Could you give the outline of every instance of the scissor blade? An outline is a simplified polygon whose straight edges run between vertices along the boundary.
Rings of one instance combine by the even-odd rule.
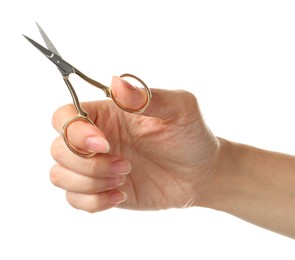
[[[51,61],[56,65],[63,76],[67,76],[72,73],[75,73],[75,68],[67,62],[60,57],[60,56],[49,50],[44,47],[30,38],[24,35],[23,35],[28,41],[40,51]]]
[[[58,52],[54,45],[53,44],[50,40],[49,38],[37,22],[36,24],[43,39],[48,49],[54,53],[61,57],[61,56]]]
[[[28,41],[40,51],[48,58],[51,58],[49,57],[53,56],[54,53],[45,48],[41,45],[25,35],[23,35]]]

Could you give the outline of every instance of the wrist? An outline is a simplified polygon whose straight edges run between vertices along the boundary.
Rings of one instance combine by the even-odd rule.
[[[246,221],[267,229],[295,238],[295,220],[294,222],[295,210],[294,204],[295,198],[295,160],[294,156],[268,151],[245,145],[231,142],[220,139],[220,152],[216,169],[209,180],[203,187],[199,206],[205,207],[229,213]]]
[[[201,189],[200,195],[200,199],[197,206],[209,208],[217,210],[225,211],[229,211],[227,203],[234,194],[233,186],[235,186],[234,182],[236,181],[234,177],[234,173],[238,171],[238,150],[235,144],[227,140],[218,137],[219,147],[219,152],[217,160],[214,168],[207,181]]]

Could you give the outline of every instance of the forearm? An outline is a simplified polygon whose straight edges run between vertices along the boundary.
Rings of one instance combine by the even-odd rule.
[[[295,157],[283,154],[267,151],[244,145],[230,142],[220,139],[221,147],[220,159],[218,165],[218,169],[206,186],[203,191],[200,206],[207,207],[229,213],[247,221],[267,229],[295,238]]]

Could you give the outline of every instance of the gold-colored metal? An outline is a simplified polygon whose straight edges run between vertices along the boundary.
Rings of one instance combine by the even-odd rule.
[[[86,116],[78,115],[69,120],[64,124],[62,129],[61,134],[63,138],[65,143],[69,149],[71,151],[75,154],[81,157],[88,158],[93,156],[97,153],[87,152],[82,152],[78,151],[73,145],[72,146],[68,138],[67,130],[68,128],[73,122],[78,121],[84,121],[91,124],[95,126],[95,124]]]
[[[80,115],[87,118],[88,117],[88,113],[84,110],[83,109],[80,104],[79,99],[72,85],[69,80],[69,76],[64,76],[63,78],[69,90],[72,97],[73,102],[76,109],[79,115]]]
[[[106,96],[107,97],[111,97],[111,93],[110,88],[90,78],[77,69],[75,67],[74,71],[75,69],[75,74],[76,74],[86,81],[87,82],[92,85],[104,91],[104,92]]]
[[[79,100],[77,95],[69,79],[70,74],[76,74],[90,84],[104,91],[106,97],[112,98],[116,105],[126,112],[135,113],[140,113],[144,112],[150,103],[152,97],[152,93],[145,83],[139,78],[131,74],[124,74],[119,77],[124,78],[132,78],[136,80],[143,88],[147,96],[145,102],[142,107],[136,108],[130,108],[121,103],[120,101],[112,91],[111,88],[104,85],[90,78],[74,67],[62,58],[48,37],[39,25],[37,24],[39,30],[45,42],[48,49],[44,47],[30,38],[24,35],[27,40],[40,51],[52,62],[56,65],[60,72],[69,90],[73,100],[74,105],[77,111],[78,115],[67,121],[63,126],[61,134],[68,148],[74,153],[79,156],[86,157],[90,157],[95,155],[95,153],[87,152],[81,152],[74,146],[70,142],[68,138],[68,128],[73,122],[78,121],[84,121],[93,125],[95,125],[89,118],[87,113],[82,107]]]
[[[88,158],[93,156],[97,153],[88,152],[90,153],[85,152],[81,152],[75,147],[71,144],[68,138],[68,134],[67,132],[68,128],[73,122],[78,121],[84,121],[91,124],[95,126],[95,124],[89,119],[88,114],[82,107],[80,103],[79,99],[72,85],[69,80],[69,76],[67,75],[63,77],[66,84],[71,94],[73,101],[75,107],[78,113],[78,115],[71,119],[66,122],[63,126],[61,133],[65,143],[70,150],[75,154],[81,157]],[[139,82],[143,87],[147,95],[146,101],[143,106],[137,109],[132,109],[127,107],[122,104],[112,92],[111,87],[108,87],[90,78],[84,74],[80,71],[74,68],[75,73],[87,82],[92,85],[104,91],[106,97],[112,98],[116,105],[126,112],[135,113],[141,113],[145,111],[149,104],[152,98],[152,94],[150,90],[146,84],[139,78],[132,74],[123,74],[119,77],[124,78],[132,78]]]
[[[150,103],[151,99],[152,99],[152,95],[151,91],[145,83],[145,82],[136,76],[132,74],[125,73],[120,76],[122,78],[132,78],[139,82],[144,88],[145,91],[147,95],[147,99],[143,107],[139,109],[131,109],[121,104],[117,98],[113,95],[112,94],[111,88],[109,88],[110,90],[111,96],[114,102],[123,110],[127,112],[134,113],[140,113],[144,112]]]

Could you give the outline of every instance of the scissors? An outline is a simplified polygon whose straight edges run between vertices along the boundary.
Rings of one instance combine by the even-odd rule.
[[[73,102],[78,114],[74,117],[66,122],[63,126],[61,134],[68,148],[74,153],[79,156],[84,157],[91,157],[96,154],[91,152],[87,153],[81,152],[74,146],[69,142],[68,136],[67,129],[73,122],[78,121],[84,121],[91,124],[95,126],[95,125],[88,116],[88,114],[82,107],[79,100],[77,95],[69,79],[70,74],[75,74],[90,84],[104,91],[105,95],[113,100],[115,104],[123,110],[132,113],[142,113],[148,106],[152,98],[152,94],[150,90],[144,82],[139,78],[132,74],[126,73],[119,76],[122,78],[130,78],[136,81],[141,87],[137,86],[136,87],[140,94],[144,94],[145,100],[142,106],[134,108],[130,107],[122,102],[120,100],[112,89],[90,78],[64,60],[58,52],[48,37],[37,22],[37,26],[42,37],[48,49],[47,49],[38,43],[27,36],[23,35],[27,40],[47,57],[51,61],[56,65],[60,72],[69,90],[73,100]]]

